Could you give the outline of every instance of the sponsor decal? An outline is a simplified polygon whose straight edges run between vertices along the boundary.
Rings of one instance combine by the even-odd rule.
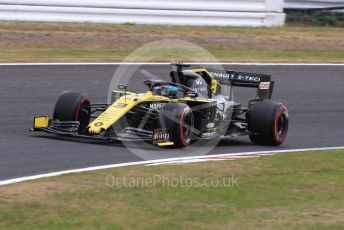
[[[154,130],[153,135],[153,144],[169,142],[170,140],[170,136],[169,132],[165,129],[156,129],[158,130]]]
[[[240,75],[237,76],[233,73],[226,73],[210,72],[210,73],[213,77],[221,80],[222,81],[229,81],[236,80],[240,81],[255,82],[260,82],[261,80],[262,79],[258,76]]]
[[[253,82],[260,82],[261,78],[259,77],[248,76],[238,75],[238,78],[237,79],[239,80]]]
[[[120,103],[116,105],[113,106],[119,108],[123,108],[127,106],[129,104],[124,103]]]
[[[164,104],[165,103],[152,103],[149,105],[150,109],[159,110],[161,110]]]
[[[210,72],[211,75],[215,78],[221,78],[221,80],[230,80],[234,79],[235,75],[232,73],[233,74],[226,73]]]
[[[94,124],[95,127],[99,127],[103,125],[103,122],[98,122]]]
[[[197,78],[196,80],[196,84],[199,85],[201,85],[203,82],[201,78]]]
[[[208,123],[206,126],[207,129],[211,129],[215,127],[215,124],[213,123]]]
[[[205,87],[201,87],[197,88],[192,88],[193,91],[198,92],[206,92],[207,90],[207,88]]]
[[[270,87],[270,82],[261,82],[259,85],[259,89],[262,90],[268,90]]]

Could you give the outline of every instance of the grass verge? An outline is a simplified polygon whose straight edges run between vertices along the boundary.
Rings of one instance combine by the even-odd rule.
[[[121,61],[135,49],[151,42],[166,39],[179,39],[187,41],[202,47],[211,52],[214,57],[223,62],[310,62],[321,63],[325,62],[344,63],[344,28],[287,26],[282,28],[249,28],[215,27],[177,26],[119,25],[72,24],[64,23],[57,24],[41,23],[9,23],[1,22],[0,27],[0,62],[86,62]],[[203,56],[192,55],[189,51],[178,50],[178,47],[173,49],[164,49],[157,53],[153,53],[140,56],[138,61],[145,61],[150,58],[150,61],[164,61],[179,60],[181,56],[196,59],[201,62],[211,61]]]
[[[235,161],[212,162],[192,164],[147,167],[143,166],[121,168],[61,176],[52,178],[0,187],[0,229],[168,229],[340,229],[344,224],[344,186],[343,151],[324,151],[303,153],[287,154]],[[210,178],[220,181],[234,177],[236,182],[217,187],[204,181]],[[197,179],[208,186],[196,186],[195,181],[191,187],[190,182],[186,182],[186,178]],[[113,186],[113,178],[126,178],[126,182],[120,181],[118,186]],[[177,187],[172,178],[177,178]]]

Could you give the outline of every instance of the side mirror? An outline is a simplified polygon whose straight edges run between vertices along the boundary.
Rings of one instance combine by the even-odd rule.
[[[122,90],[126,90],[127,88],[127,86],[122,84],[119,84],[118,87],[118,89]]]
[[[118,89],[123,90],[124,90],[124,95],[125,101],[126,103],[127,92],[126,94],[127,86],[126,85],[120,84],[118,85]]]
[[[194,98],[198,97],[198,93],[196,92],[189,91],[188,93],[187,91],[185,95],[188,97]]]

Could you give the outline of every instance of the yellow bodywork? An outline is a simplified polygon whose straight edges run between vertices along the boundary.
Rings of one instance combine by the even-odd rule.
[[[170,146],[174,145],[174,142],[167,142],[163,143],[157,143],[158,146],[162,147],[166,146]]]
[[[139,94],[131,94],[121,97],[116,101],[94,120],[89,124],[87,128],[89,133],[95,135],[99,134],[109,128],[129,111],[134,107],[140,103],[145,102],[187,102],[189,101],[203,103],[216,102],[215,100],[201,99],[188,97],[176,99],[171,99],[167,97],[155,95],[150,91],[147,91],[147,93]]]
[[[49,117],[45,116],[40,116],[38,117],[34,117],[34,123],[33,128],[36,129],[47,128],[49,125]]]
[[[153,101],[161,102],[172,101],[166,97],[153,95],[151,91],[146,92],[148,93],[142,94],[132,94],[121,97],[116,101],[106,110],[87,127],[89,133],[94,134],[99,134],[103,131],[107,130],[110,127],[135,106],[142,102],[155,102]]]

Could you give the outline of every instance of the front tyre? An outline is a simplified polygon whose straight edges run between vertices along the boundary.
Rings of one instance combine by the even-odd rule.
[[[53,120],[66,121],[79,121],[80,125],[79,124],[78,134],[83,134],[90,120],[91,110],[89,97],[86,94],[77,92],[65,91],[60,96],[55,105],[53,116]]]
[[[249,136],[251,141],[255,144],[276,146],[280,145],[284,143],[288,132],[289,120],[287,108],[283,104],[269,100],[258,102],[252,106],[252,109],[249,116],[249,131],[253,133],[253,134]]]
[[[194,127],[194,119],[192,111],[188,105],[180,103],[167,103],[160,112],[159,117],[161,128],[170,130],[171,141],[173,141],[176,147],[184,147],[190,145],[192,137],[192,130]]]

